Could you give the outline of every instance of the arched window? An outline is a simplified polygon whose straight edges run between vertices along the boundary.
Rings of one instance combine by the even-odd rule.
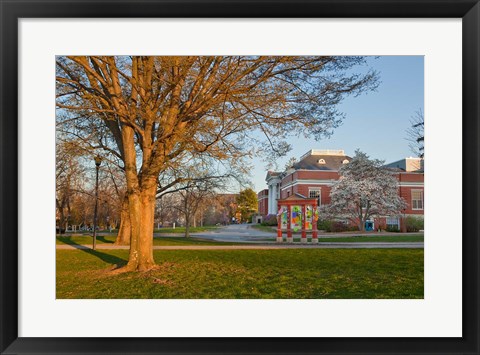
[[[325,160],[323,159],[319,159],[318,162],[320,164],[326,164]]]

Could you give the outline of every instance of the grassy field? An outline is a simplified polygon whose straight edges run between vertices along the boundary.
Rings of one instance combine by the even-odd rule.
[[[245,298],[316,299],[331,298],[335,299],[402,298],[424,298],[424,249],[288,249],[284,250],[236,250],[224,251],[210,250],[194,251],[190,250],[154,251],[154,257],[159,265],[158,269],[143,273],[128,273],[113,275],[110,271],[114,265],[124,265],[128,256],[128,250],[93,251],[89,250],[57,250],[56,267],[57,271],[56,288],[57,298],[177,298],[195,299],[204,298],[232,299]]]
[[[153,238],[153,244],[157,246],[164,246],[187,245],[231,245],[246,244],[244,243],[224,242],[220,242],[214,241],[191,237],[188,238],[179,236],[180,237],[157,237]],[[59,245],[63,244],[78,245],[92,245],[93,240],[91,236],[79,236],[69,237],[61,236],[63,237],[56,236],[56,244]],[[114,244],[116,236],[103,236],[97,237],[97,244]]]

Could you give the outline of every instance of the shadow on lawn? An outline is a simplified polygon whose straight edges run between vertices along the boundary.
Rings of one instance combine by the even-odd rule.
[[[57,236],[56,238],[62,242],[69,245],[79,245],[79,244],[73,241],[71,236]],[[96,239],[101,242],[105,244],[113,244],[114,242],[114,240],[104,238],[106,237],[104,236],[97,236]],[[85,235],[83,236],[87,237],[89,236]],[[93,236],[92,238],[92,244],[93,242]]]
[[[102,242],[106,244],[113,244],[114,242],[114,240],[109,240],[105,239],[105,236],[97,236],[96,240],[97,238],[97,240]]]
[[[127,260],[125,260],[119,257],[88,248],[83,245],[77,243],[70,238],[65,238],[65,240],[62,239],[63,242],[74,247],[78,250],[80,250],[98,258],[107,263],[114,265],[118,268],[123,266],[127,264]],[[103,236],[99,238],[97,235],[97,240],[103,241],[106,243],[114,243],[111,241],[105,240]]]

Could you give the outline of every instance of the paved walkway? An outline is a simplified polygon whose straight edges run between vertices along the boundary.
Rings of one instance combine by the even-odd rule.
[[[192,233],[191,235],[198,238],[222,242],[238,242],[259,243],[274,242],[276,239],[276,235],[275,231],[263,231],[252,227],[252,225],[246,224],[234,224],[223,227],[214,230],[196,233]],[[359,236],[373,236],[377,235],[386,236],[390,235],[395,236],[399,233],[381,232],[382,233],[373,232],[352,232],[350,233],[318,233],[319,239],[324,238],[335,238]],[[167,234],[161,234],[155,233],[156,236],[167,236]],[[294,237],[300,238],[300,234],[294,234]],[[413,235],[418,235],[422,233],[410,233]],[[168,234],[168,236],[176,236],[173,234]],[[410,234],[408,233],[403,233],[401,235]]]
[[[238,225],[231,225],[206,232],[192,233],[192,237],[219,242],[226,242],[245,243],[245,245],[185,245],[153,246],[154,250],[233,250],[272,249],[299,249],[322,248],[369,248],[373,249],[382,248],[424,248],[423,242],[332,242],[320,242],[316,244],[287,243],[277,244],[275,232],[268,232],[256,229],[247,224],[240,224]],[[398,235],[399,234],[386,232],[378,233],[355,233],[350,234],[342,233],[335,234],[329,233],[319,234],[319,241],[323,238],[329,238],[355,236]],[[59,250],[86,249],[92,249],[92,245],[71,245],[61,244],[56,246]],[[122,249],[129,249],[129,246],[117,246],[110,244],[97,244],[97,249],[103,250]],[[158,237],[162,236],[183,237],[183,234],[171,234],[155,233],[154,236]]]
[[[239,243],[243,242],[250,243],[258,243],[262,244],[274,242],[276,241],[276,233],[272,228],[272,231],[265,231],[254,228],[249,224],[234,224],[203,232],[191,233],[191,236],[194,237],[213,241],[226,242],[234,242]],[[363,232],[346,232],[344,233],[318,233],[319,239],[326,238],[340,238],[358,236],[375,236],[379,235],[384,236],[395,236],[399,233],[387,232]],[[182,238],[184,237],[183,233],[166,233],[156,232],[153,237],[175,237]],[[409,234],[414,235],[420,235],[423,233],[400,233],[403,235]],[[113,234],[101,232],[97,235],[111,235]],[[294,237],[300,238],[300,234],[294,234]],[[74,233],[68,235],[76,235]]]

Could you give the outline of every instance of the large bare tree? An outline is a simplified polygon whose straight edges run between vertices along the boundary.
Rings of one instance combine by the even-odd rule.
[[[184,152],[203,153],[220,160],[244,156],[253,152],[251,143],[259,138],[251,132],[260,131],[267,137],[268,147],[277,154],[284,154],[288,147],[284,140],[290,133],[301,132],[317,138],[330,133],[344,117],[335,107],[348,94],[356,95],[376,87],[377,83],[376,73],[353,74],[352,67],[364,63],[363,57],[289,57],[249,56],[176,57],[98,56],[57,57],[57,108],[62,112],[88,114],[101,121],[108,130],[108,137],[116,146],[111,153],[121,160],[125,173],[131,230],[131,244],[128,264],[123,270],[148,270],[154,266],[152,241],[155,199],[159,175]]]
[[[74,142],[67,142],[57,141],[56,158],[56,207],[59,232],[66,231],[72,212],[72,204],[77,194],[84,188],[83,183],[85,179],[85,170],[79,159],[80,153]]]
[[[412,117],[410,121],[411,126],[406,130],[407,136],[407,141],[409,141],[409,146],[412,152],[416,154],[419,157],[424,158],[424,117],[423,110],[419,109]]]

